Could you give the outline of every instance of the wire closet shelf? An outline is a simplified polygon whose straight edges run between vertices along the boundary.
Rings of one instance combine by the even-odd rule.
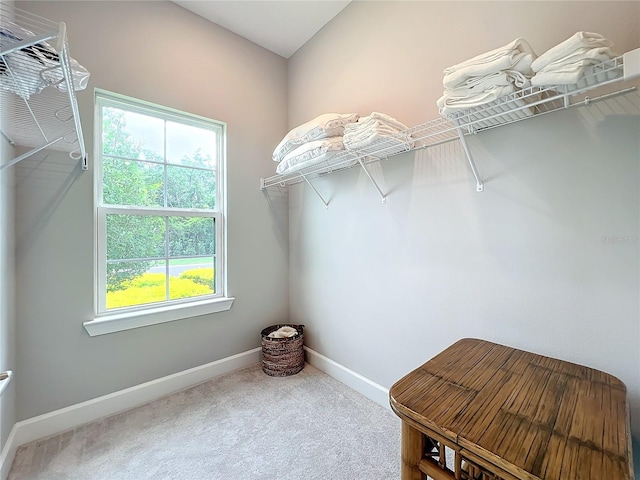
[[[0,170],[13,165],[24,159],[45,149],[68,152],[71,159],[80,162],[83,170],[88,170],[87,157],[75,93],[74,75],[77,71],[72,70],[66,34],[66,25],[49,20],[18,8],[11,8],[3,2],[0,6],[0,104],[4,110],[0,132],[11,145],[25,147],[30,150],[0,165]]]
[[[588,104],[593,101],[635,90],[635,87],[626,88],[591,99],[588,96],[578,100],[577,96],[591,90],[624,80],[629,80],[640,76],[640,49],[635,49],[622,55],[590,67],[578,84],[539,87],[533,86],[523,89],[482,106],[467,109],[414,126],[399,134],[379,140],[363,149],[351,151],[343,151],[329,162],[324,162],[293,172],[274,175],[260,180],[261,190],[273,187],[284,187],[305,181],[317,192],[309,180],[359,165],[363,168],[376,187],[380,190],[364,167],[369,163],[385,159],[405,152],[434,146],[457,140],[461,141],[471,168],[477,182],[477,191],[483,191],[483,185],[464,137],[486,130],[524,120],[571,107]],[[407,134],[411,136],[412,142],[406,143]]]

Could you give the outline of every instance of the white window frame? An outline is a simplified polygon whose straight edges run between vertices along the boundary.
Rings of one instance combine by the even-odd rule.
[[[83,323],[90,336],[109,333],[201,315],[229,310],[235,298],[227,296],[226,263],[226,123],[202,117],[99,89],[95,89],[94,101],[94,207],[95,229],[95,279],[94,318]],[[163,119],[208,129],[213,126],[219,130],[220,136],[216,167],[216,210],[110,205],[102,205],[102,111],[103,107],[113,107],[142,114],[159,116]],[[106,310],[106,216],[113,213],[158,216],[200,216],[214,219],[216,232],[215,273],[215,293],[210,295],[167,301],[150,305],[141,305],[111,310]]]

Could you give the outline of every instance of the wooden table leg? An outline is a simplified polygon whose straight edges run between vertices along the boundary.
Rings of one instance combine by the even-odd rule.
[[[419,462],[423,457],[425,445],[425,437],[423,433],[417,430],[403,421],[402,426],[401,461],[401,480],[427,480],[426,475],[421,472],[418,467]]]

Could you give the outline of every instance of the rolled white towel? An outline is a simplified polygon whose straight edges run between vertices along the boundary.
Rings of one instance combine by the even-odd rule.
[[[283,334],[289,337],[292,336],[296,335],[298,333],[296,329],[292,327],[288,326],[284,326],[280,328],[279,327],[278,331]]]
[[[533,61],[531,68],[536,72],[540,71],[547,65],[557,61],[571,54],[581,48],[588,48],[609,47],[614,46],[612,42],[601,35],[597,33],[579,31],[566,40],[548,50]]]
[[[286,338],[286,335],[285,335],[278,331],[273,331],[275,332],[271,332],[268,336],[270,338]]]
[[[284,326],[279,328],[279,329],[272,332],[267,336],[270,338],[288,338],[294,336],[298,333],[296,329],[292,327],[286,326]]]

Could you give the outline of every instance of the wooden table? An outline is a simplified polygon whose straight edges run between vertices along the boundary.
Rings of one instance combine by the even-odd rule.
[[[402,480],[424,480],[427,475],[436,480],[634,480],[629,416],[625,385],[615,377],[590,368],[476,339],[462,339],[394,384],[390,390],[390,405],[402,421]],[[446,463],[446,449],[452,450],[453,462]]]

